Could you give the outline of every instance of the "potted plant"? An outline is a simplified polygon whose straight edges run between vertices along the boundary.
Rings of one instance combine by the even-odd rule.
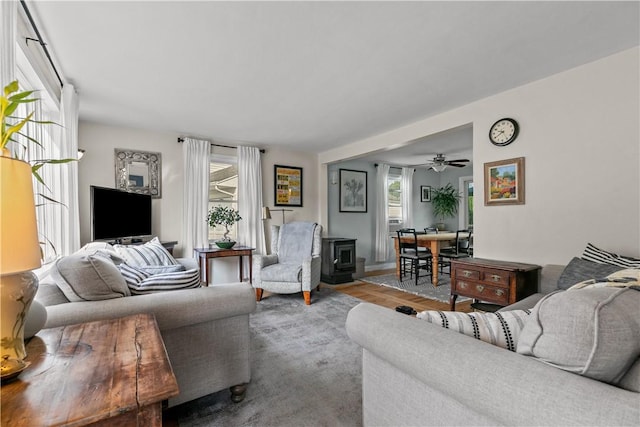
[[[436,225],[439,231],[445,229],[444,219],[448,217],[453,217],[457,214],[459,203],[461,196],[459,192],[449,182],[446,186],[437,188],[432,190],[432,196],[431,200],[432,202],[434,215],[441,220]]]
[[[235,223],[242,219],[238,211],[230,207],[218,205],[209,210],[207,219],[209,226],[214,227],[217,225],[221,225],[225,227],[225,232],[222,239],[215,242],[216,245],[221,248],[228,249],[232,248],[236,242],[231,240],[228,236],[229,232],[230,232],[229,227]]]

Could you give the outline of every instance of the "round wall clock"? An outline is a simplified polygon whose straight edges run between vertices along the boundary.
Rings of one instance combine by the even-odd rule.
[[[518,135],[519,129],[518,123],[513,118],[502,118],[494,123],[491,127],[489,133],[489,138],[492,143],[497,146],[505,146],[513,142]]]

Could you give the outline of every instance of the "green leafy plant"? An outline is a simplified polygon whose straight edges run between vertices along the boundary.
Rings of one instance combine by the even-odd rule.
[[[448,217],[453,217],[457,214],[459,203],[461,196],[459,192],[449,182],[446,186],[437,188],[432,190],[432,196],[431,200],[432,202],[434,215],[442,221]]]
[[[232,240],[228,236],[229,231],[230,233],[229,227],[242,219],[238,211],[230,207],[218,205],[210,209],[208,213],[207,220],[209,226],[214,227],[217,225],[221,225],[225,227],[225,232],[222,240],[228,242]]]

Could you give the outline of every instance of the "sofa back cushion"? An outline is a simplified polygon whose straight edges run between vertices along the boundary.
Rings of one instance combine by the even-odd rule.
[[[610,274],[623,269],[623,267],[606,264],[602,264],[589,261],[576,257],[574,257],[567,266],[566,266],[558,280],[558,289],[563,289],[565,290],[578,283],[587,280],[604,278]]]
[[[123,277],[118,268],[111,259],[109,253],[98,250],[94,252],[81,251],[59,259],[52,268],[51,276],[65,296],[70,302],[101,300],[130,296],[131,294]]]
[[[555,292],[542,298],[535,307],[520,336],[517,347],[518,353],[535,357],[555,367],[607,383],[617,384],[640,355],[640,291],[630,288],[593,287],[589,288]]]

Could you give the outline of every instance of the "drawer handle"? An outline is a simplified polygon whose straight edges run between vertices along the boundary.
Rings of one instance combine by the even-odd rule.
[[[492,275],[491,276],[491,280],[494,280],[492,281],[497,282],[501,280],[503,278],[499,275],[494,275],[496,274]]]
[[[471,277],[473,273],[472,271],[467,270],[463,270],[463,276],[467,278]]]
[[[466,289],[468,286],[469,285],[465,282],[462,281],[458,282],[458,287],[462,289]]]
[[[484,286],[482,285],[476,285],[476,290],[480,292],[482,292],[484,290]]]
[[[495,293],[497,296],[501,296],[504,295],[505,291],[501,289],[497,289],[496,291],[495,289]]]

